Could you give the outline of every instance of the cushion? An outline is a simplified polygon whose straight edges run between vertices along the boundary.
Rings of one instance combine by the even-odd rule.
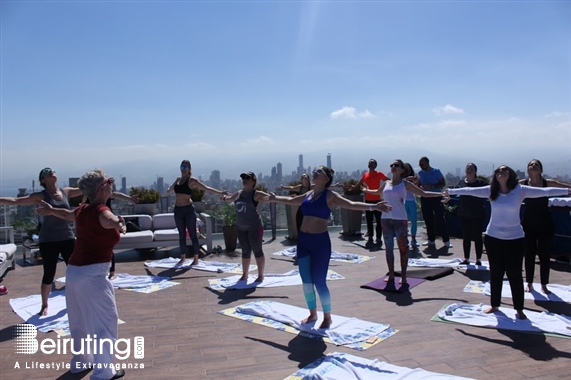
[[[176,228],[176,224],[174,218],[174,213],[163,213],[165,214],[160,214],[154,215],[153,220],[153,229],[155,230],[159,230]]]
[[[146,231],[133,232],[125,234],[120,234],[120,239],[118,244],[125,244],[144,243],[153,242],[153,232],[149,230],[144,230]]]

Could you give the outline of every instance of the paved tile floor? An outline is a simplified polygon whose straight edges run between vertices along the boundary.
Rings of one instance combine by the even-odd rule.
[[[282,379],[326,353],[338,351],[409,367],[419,367],[433,371],[481,379],[556,379],[571,378],[571,339],[567,339],[434,322],[429,319],[445,304],[454,302],[487,303],[488,297],[461,291],[471,278],[478,279],[477,274],[455,271],[452,275],[433,281],[428,281],[403,294],[377,292],[359,288],[364,284],[387,273],[384,250],[371,252],[342,238],[337,231],[330,231],[331,240],[335,251],[372,255],[377,258],[361,264],[332,262],[330,267],[347,279],[329,282],[334,314],[388,324],[399,330],[397,334],[366,351],[361,352],[301,337],[217,314],[217,311],[258,299],[274,300],[305,308],[301,286],[223,292],[210,290],[207,280],[228,275],[193,270],[176,272],[163,269],[146,269],[142,262],[177,255],[177,249],[163,250],[145,254],[134,251],[125,251],[117,255],[117,271],[134,275],[148,274],[168,275],[182,284],[150,294],[143,294],[120,290],[115,292],[120,316],[126,323],[119,326],[119,337],[129,339],[142,335],[145,340],[144,359],[126,361],[143,365],[144,369],[128,369],[125,379]],[[16,354],[14,349],[13,326],[23,321],[10,309],[9,299],[38,293],[42,271],[41,266],[22,266],[19,259],[17,269],[8,273],[3,282],[9,288],[9,294],[0,297],[0,379],[72,379],[89,378],[89,372],[74,376],[65,370],[24,368],[37,363],[67,363],[72,355]],[[291,244],[279,235],[275,241],[267,238],[264,247],[268,272],[281,273],[293,269],[292,260],[270,254]],[[462,257],[460,240],[453,240],[453,248],[447,251],[439,240],[435,248],[423,248],[409,252],[410,256],[441,258]],[[537,303],[526,301],[526,309],[538,311],[546,310],[571,315],[571,305],[559,303]],[[570,284],[571,266],[552,262],[551,283]],[[209,255],[205,260],[240,262],[240,258],[223,255]],[[59,262],[57,276],[64,276],[66,264]],[[55,333],[40,333],[37,338],[56,338]],[[503,299],[505,307],[511,307],[511,300]],[[23,367],[14,369],[16,361]],[[214,243],[224,245],[220,240]]]

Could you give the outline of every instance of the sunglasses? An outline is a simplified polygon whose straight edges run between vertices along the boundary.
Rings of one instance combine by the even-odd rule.
[[[390,164],[391,169],[392,168],[395,167],[399,167],[400,169],[400,165],[396,163],[392,163],[394,164]]]
[[[180,170],[189,170],[190,168],[190,166],[185,166],[181,165],[180,168]]]
[[[106,185],[112,185],[115,181],[113,177],[111,177],[103,181],[99,187],[99,189],[100,189]]]
[[[253,178],[249,176],[242,176],[242,178],[241,176],[242,180],[250,180]]]
[[[57,172],[53,169],[49,168],[46,168],[41,171],[41,178],[42,178],[46,175],[55,173]]]

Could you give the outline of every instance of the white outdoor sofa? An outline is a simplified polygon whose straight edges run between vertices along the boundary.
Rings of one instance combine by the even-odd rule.
[[[125,234],[121,234],[120,239],[114,248],[115,251],[119,250],[136,249],[155,249],[163,247],[179,247],[178,232],[176,228],[173,212],[172,213],[158,214],[153,216],[140,214],[138,215],[122,215],[126,222],[128,231],[133,231]],[[206,251],[211,253],[212,247],[212,229],[211,216],[204,213],[199,213],[197,220],[199,243],[200,246],[206,245]],[[193,244],[187,235],[187,246]]]
[[[7,270],[11,269],[15,269],[15,259],[17,247],[14,243],[14,232],[13,227],[0,227],[0,230],[8,231],[9,240],[7,244],[0,244],[0,278],[3,277]]]

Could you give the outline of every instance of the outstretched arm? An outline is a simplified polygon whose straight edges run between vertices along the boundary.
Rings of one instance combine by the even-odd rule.
[[[126,231],[125,222],[123,217],[115,215],[109,209],[99,213],[99,221],[102,227],[108,229],[115,229],[121,233],[125,233]]]
[[[411,182],[410,182],[406,180],[404,181],[406,190],[410,191],[414,194],[418,195],[422,197],[442,197],[442,193],[438,192],[431,192],[422,190]]]
[[[382,182],[381,186],[377,189],[369,189],[366,184],[363,184],[361,187],[362,191],[366,193],[372,194],[381,195],[383,191],[385,186],[385,182]]]
[[[137,195],[131,196],[129,196],[123,193],[115,191],[112,196],[115,199],[126,201],[134,203],[138,203],[138,197]]]
[[[41,206],[36,209],[36,214],[44,216],[51,215],[71,222],[75,222],[75,214],[74,210],[65,209],[61,208],[54,208],[48,203],[42,200],[41,202]]]
[[[271,192],[268,194],[268,198],[267,201],[269,202],[286,204],[291,205],[295,205],[299,206],[305,198],[307,194],[305,194],[294,196],[286,197],[288,196],[278,196],[274,194],[276,193]]]
[[[42,193],[34,193],[26,196],[14,198],[12,197],[0,197],[0,204],[7,205],[15,205],[19,206],[32,205],[36,203],[40,203],[43,199]]]
[[[195,187],[205,191],[211,192],[220,195],[226,195],[229,193],[226,191],[224,191],[213,188],[208,186],[204,184],[195,178],[193,176],[188,182],[188,184],[190,188]]]
[[[281,190],[296,191],[296,192],[301,190],[301,184],[297,184],[299,185],[288,186],[290,185],[280,185],[279,188]]]
[[[81,196],[83,196],[83,192],[78,188],[74,187],[64,187],[63,190],[68,198],[73,198]]]
[[[548,187],[554,187],[567,188],[571,188],[571,184],[566,183],[551,179],[548,179],[546,180]]]
[[[240,193],[239,191],[230,196],[226,195],[222,195],[220,199],[225,202],[229,202],[227,203],[233,202],[236,200]]]
[[[343,197],[339,194],[335,192],[328,192],[328,199],[327,199],[329,206],[336,205],[342,208],[358,211],[374,211],[388,212],[393,208],[386,202],[382,201],[375,204],[360,202],[351,201]]]

